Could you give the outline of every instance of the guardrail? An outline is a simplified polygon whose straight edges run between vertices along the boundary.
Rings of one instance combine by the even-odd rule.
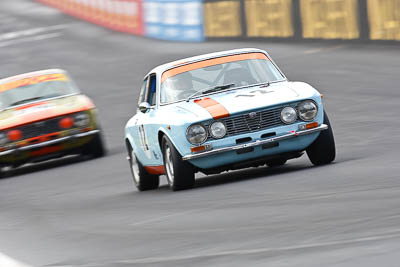
[[[228,39],[235,38],[265,38],[297,40],[304,39],[378,40],[400,40],[400,0],[35,0],[57,8],[69,14],[94,23],[119,31],[162,39],[184,41],[200,41],[218,38]]]

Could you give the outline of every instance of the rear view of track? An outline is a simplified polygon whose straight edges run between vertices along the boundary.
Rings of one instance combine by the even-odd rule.
[[[71,158],[16,170],[7,178],[0,180],[0,252],[33,266],[295,266],[397,266],[400,249],[400,188],[398,154],[400,147],[400,125],[397,121],[398,115],[400,52],[399,46],[312,43],[214,42],[200,44],[164,42],[116,33],[70,18],[56,11],[27,0],[0,3],[0,77],[47,68],[62,68],[69,71],[83,91],[91,97],[99,108],[100,118],[110,153],[107,157],[85,161]],[[305,156],[278,168],[255,168],[198,178],[195,189],[174,193],[169,190],[163,177],[161,189],[140,193],[135,190],[130,176],[123,139],[123,126],[135,111],[141,78],[154,66],[173,60],[204,53],[243,47],[257,47],[268,51],[290,79],[308,82],[323,93],[337,143],[337,159],[332,165],[314,168]]]

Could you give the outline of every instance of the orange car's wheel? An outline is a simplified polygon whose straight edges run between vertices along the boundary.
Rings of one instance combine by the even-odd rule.
[[[4,171],[3,170],[3,166],[0,166],[0,179],[6,176]]]
[[[106,150],[104,144],[101,134],[99,133],[100,134],[96,134],[90,142],[84,146],[82,153],[82,154],[92,156],[92,157],[97,158],[104,156],[106,154]]]

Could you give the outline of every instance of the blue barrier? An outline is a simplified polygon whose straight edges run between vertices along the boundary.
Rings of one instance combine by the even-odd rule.
[[[149,37],[168,40],[185,41],[204,41],[203,18],[203,2],[199,0],[144,0],[143,3],[144,12],[143,16],[144,24],[144,35]]]

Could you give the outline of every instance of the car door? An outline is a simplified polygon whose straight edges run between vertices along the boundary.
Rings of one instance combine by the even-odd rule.
[[[138,159],[143,163],[149,157],[145,154],[148,154],[148,144],[144,130],[144,124],[146,120],[146,115],[139,110],[139,105],[146,101],[146,96],[148,88],[148,82],[149,78],[145,76],[140,92],[137,105],[137,109],[136,114],[133,122],[134,126],[131,129],[131,135],[134,141],[135,148],[135,152]]]
[[[154,151],[154,147],[156,139],[157,133],[154,129],[155,129],[154,121],[156,109],[156,74],[150,74],[144,81],[139,99],[139,103],[147,102],[151,106],[147,111],[143,112],[139,110],[137,115],[138,119],[136,123],[137,127],[137,133],[138,141],[141,152],[144,156],[142,163],[146,165],[151,165],[155,164],[154,159],[155,155],[150,151]]]

